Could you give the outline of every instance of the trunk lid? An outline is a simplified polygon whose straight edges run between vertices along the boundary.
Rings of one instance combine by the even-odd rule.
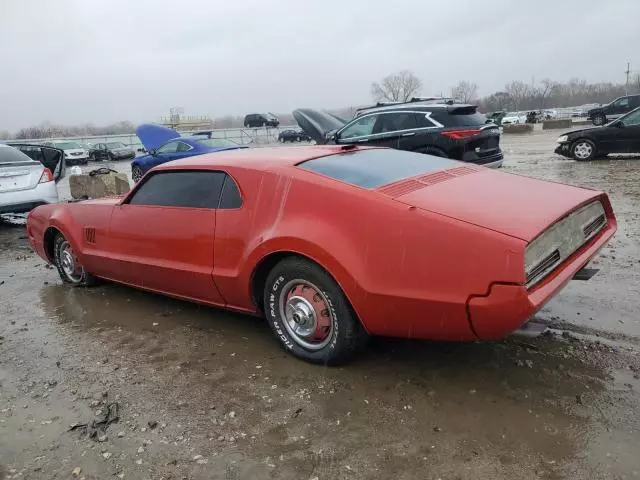
[[[529,242],[556,221],[578,207],[600,196],[600,192],[535,179],[476,166],[460,166],[401,181],[378,189],[400,202],[515,237]]]
[[[25,161],[25,162],[6,164],[0,163],[0,193],[4,193],[30,189],[36,188],[44,171],[44,167],[40,163],[33,161]]]
[[[300,128],[318,144],[323,144],[327,143],[326,133],[342,128],[346,123],[338,117],[328,113],[312,109],[303,108],[294,110],[293,115]]]

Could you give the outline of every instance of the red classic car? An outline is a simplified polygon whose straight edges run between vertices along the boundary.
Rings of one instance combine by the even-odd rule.
[[[515,331],[579,272],[585,277],[585,265],[613,235],[617,225],[608,197],[600,192],[542,181],[418,153],[379,148],[357,148],[351,145],[244,149],[194,157],[153,168],[126,196],[37,207],[27,219],[29,241],[40,256],[56,266],[64,282],[83,286],[102,278],[183,299],[254,314],[264,314],[283,347],[296,356],[312,362],[334,364],[346,361],[363,346],[369,334],[453,341],[495,340]]]

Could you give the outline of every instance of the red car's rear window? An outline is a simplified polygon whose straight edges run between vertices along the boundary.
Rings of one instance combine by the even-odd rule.
[[[372,189],[407,178],[460,165],[461,162],[425,154],[389,149],[371,149],[338,154],[313,159],[297,164],[301,168],[315,172],[359,187]]]

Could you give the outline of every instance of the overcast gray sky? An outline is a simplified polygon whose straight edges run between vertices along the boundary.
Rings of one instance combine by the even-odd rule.
[[[592,81],[623,82],[627,60],[640,72],[640,0],[484,0],[429,1],[425,0],[269,0],[0,0],[0,129],[15,129],[47,120],[67,124],[90,122],[100,125],[118,120],[155,121],[172,106],[183,106],[186,114],[219,116],[260,111],[287,112],[296,107],[342,107],[370,102],[370,83],[398,70],[408,69],[419,75],[424,85],[423,94],[449,93],[450,87],[462,78],[478,83],[481,95],[491,93],[515,78],[529,82],[547,77],[561,81],[577,76]]]

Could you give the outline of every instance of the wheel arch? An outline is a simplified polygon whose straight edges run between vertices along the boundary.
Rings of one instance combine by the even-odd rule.
[[[284,259],[293,257],[303,259],[310,262],[322,269],[338,286],[341,290],[350,308],[362,327],[367,331],[366,325],[361,319],[351,297],[350,292],[345,286],[350,285],[356,287],[355,279],[350,276],[347,271],[333,273],[336,271],[328,268],[325,263],[310,255],[299,251],[282,249],[273,251],[265,255],[257,262],[252,271],[250,278],[250,292],[252,300],[260,312],[264,312],[264,298],[263,294],[267,277],[273,268]]]
[[[54,246],[55,248],[55,239],[57,234],[65,235],[55,226],[49,226],[45,231],[43,237],[43,244],[45,253],[52,264],[55,260]]]

